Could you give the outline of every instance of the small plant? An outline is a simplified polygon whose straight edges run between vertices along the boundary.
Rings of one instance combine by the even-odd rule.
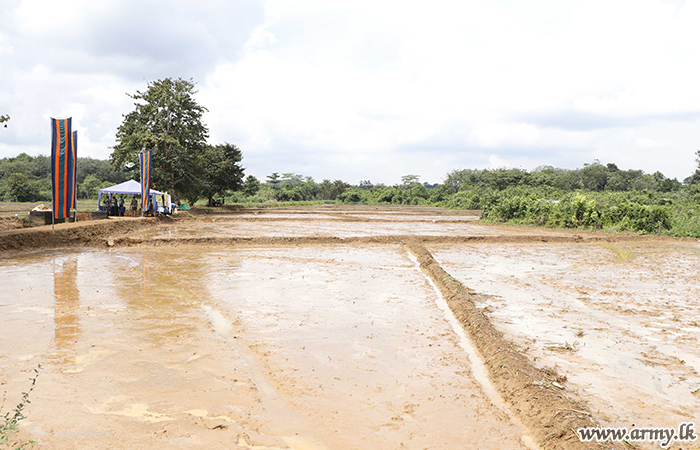
[[[573,343],[566,341],[562,344],[558,344],[547,346],[548,349],[553,351],[560,352],[575,352],[579,349],[581,345],[579,341],[573,341]]]
[[[573,351],[577,351],[580,345],[581,344],[577,341],[572,342],[574,343],[568,343],[570,342],[566,341],[562,348],[564,349],[562,350]]]
[[[20,401],[13,410],[4,414],[0,420],[0,448],[4,448],[9,442],[12,437],[17,431],[19,422],[27,417],[23,413],[25,407],[30,403],[29,396],[35,387],[39,372],[42,367],[40,363],[34,370],[34,375],[30,378],[31,382],[30,388],[27,392],[23,392]],[[30,440],[28,443],[12,443],[14,450],[23,450],[36,442]],[[6,398],[4,396],[3,402],[0,406],[0,415],[3,409]]]

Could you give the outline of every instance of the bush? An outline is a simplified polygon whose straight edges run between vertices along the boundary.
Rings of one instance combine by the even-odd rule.
[[[674,228],[674,223],[684,223],[682,235],[697,235],[700,225],[690,225],[686,214],[685,218],[673,213],[673,205],[680,205],[679,201],[665,197],[661,198],[651,192],[597,193],[590,193],[577,192],[564,195],[560,200],[542,199],[533,194],[521,195],[500,191],[494,200],[485,203],[483,218],[493,222],[508,222],[571,228],[598,229],[611,229],[636,232],[674,234],[667,232]],[[464,191],[454,195],[452,201],[470,198]]]

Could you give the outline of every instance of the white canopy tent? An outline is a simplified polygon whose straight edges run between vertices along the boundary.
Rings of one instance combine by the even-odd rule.
[[[109,194],[111,204],[112,194],[134,195],[141,196],[141,184],[134,180],[128,180],[128,181],[102,189],[98,190],[98,205],[101,205],[101,198],[103,194]],[[166,193],[151,189],[149,194],[152,199],[152,203],[157,212],[163,213],[170,212],[170,195]],[[162,196],[162,200],[160,203],[157,198],[158,196]]]

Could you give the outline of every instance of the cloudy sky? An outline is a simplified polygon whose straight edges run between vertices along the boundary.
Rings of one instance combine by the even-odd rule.
[[[135,0],[0,0],[0,114],[11,114],[8,128],[0,128],[0,157],[50,154],[49,117],[72,117],[80,136],[79,156],[108,159],[122,115],[133,110],[133,101],[126,94],[146,89],[148,81],[169,77],[192,78],[197,84],[197,101],[210,111],[204,116],[212,144],[230,142],[242,148],[246,172],[263,179],[272,172],[290,172],[357,183],[361,180],[394,184],[405,174],[419,174],[422,182],[441,182],[449,171],[462,168],[518,167],[530,170],[542,165],[573,168],[598,160],[682,180],[695,170],[694,153],[700,146],[700,2],[677,0],[462,0],[458,1],[364,0]]]

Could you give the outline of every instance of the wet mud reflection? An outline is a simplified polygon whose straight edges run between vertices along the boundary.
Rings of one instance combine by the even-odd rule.
[[[129,265],[114,272],[115,286],[119,296],[124,302],[127,309],[141,319],[132,324],[133,327],[148,332],[152,342],[157,343],[173,337],[185,339],[193,334],[197,329],[192,323],[185,320],[172,320],[199,314],[198,305],[202,302],[192,288],[194,282],[201,277],[201,259],[199,255],[186,252],[186,257],[180,252],[156,251],[145,249],[138,252],[130,252],[128,256],[119,256]]]
[[[76,370],[76,350],[75,345],[80,335],[80,293],[77,282],[78,272],[78,260],[74,257],[65,261],[54,269],[54,321],[56,356],[58,360],[67,370]]]

